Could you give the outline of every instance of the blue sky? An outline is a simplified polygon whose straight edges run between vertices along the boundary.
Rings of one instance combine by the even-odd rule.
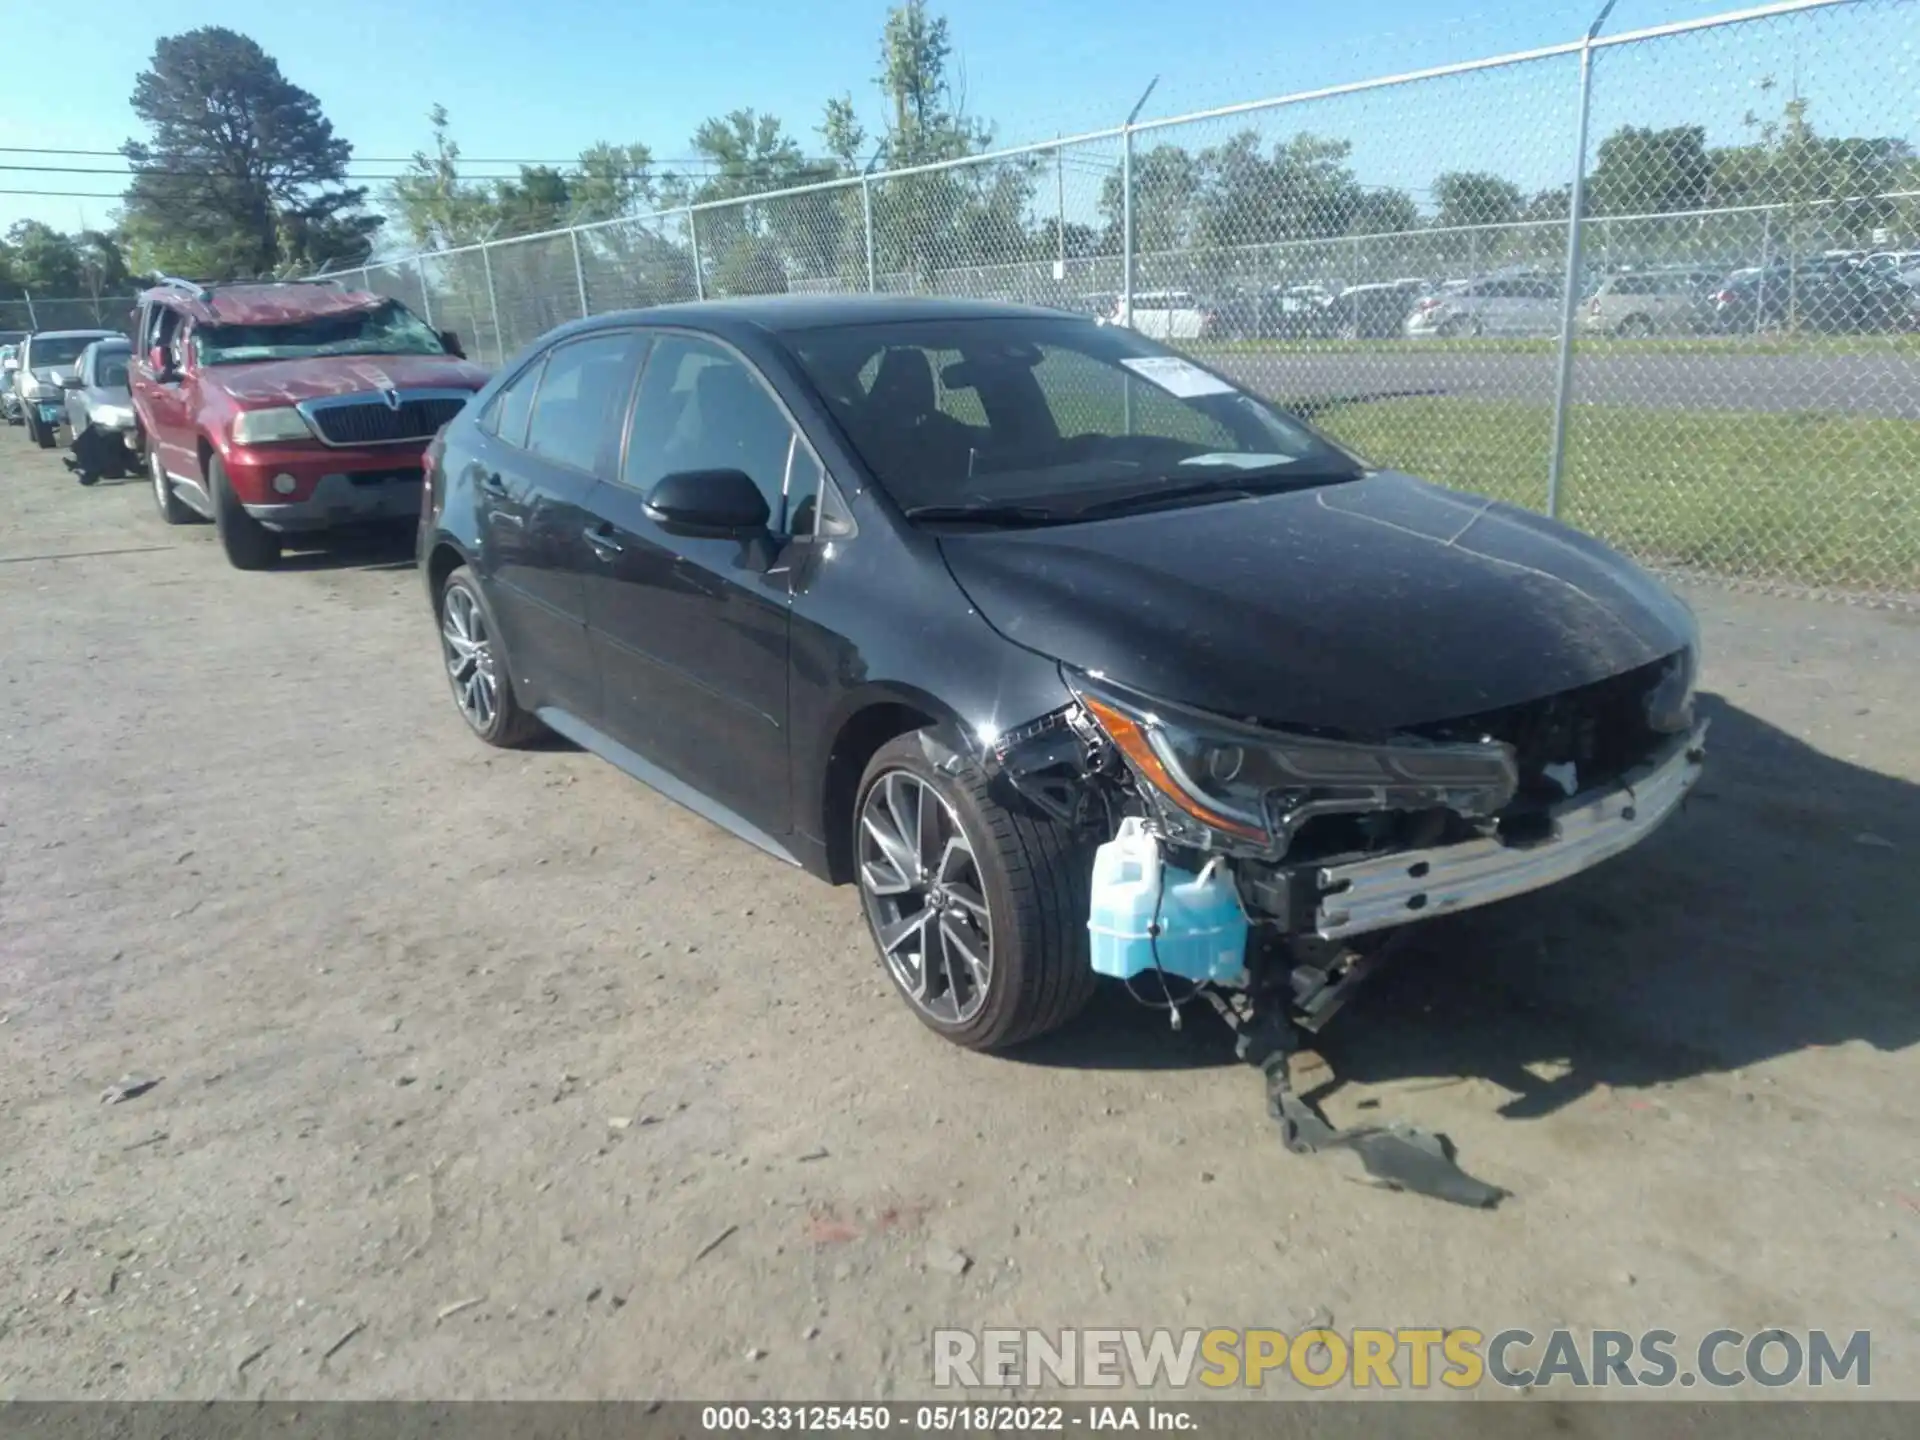
[[[125,101],[158,36],[205,24],[226,24],[258,39],[293,81],[312,91],[372,176],[400,169],[375,157],[402,157],[427,143],[426,110],[442,102],[467,156],[564,160],[595,140],[647,142],[661,158],[683,156],[701,119],[744,104],[777,114],[810,152],[823,100],[848,91],[872,130],[882,114],[873,79],[886,0],[816,0],[805,6],[750,0],[635,0],[623,6],[585,0],[333,0],[324,10],[232,0],[159,8],[132,0],[89,0],[80,64],[60,63],[67,46],[51,45],[0,89],[0,146],[111,149],[140,131]],[[1150,78],[1162,77],[1145,115],[1164,115],[1571,39],[1586,28],[1593,0],[1352,0],[1339,6],[1298,0],[1212,0],[1203,7],[1148,0],[966,0],[946,6],[970,107],[1011,143],[1118,123]],[[1280,112],[1261,125],[1271,138],[1302,126],[1355,139],[1355,162],[1370,182],[1418,186],[1441,168],[1496,168],[1527,184],[1564,178],[1572,124],[1570,62],[1366,99]],[[1624,119],[1653,124],[1711,108],[1724,141],[1765,68],[1818,67],[1816,36],[1835,33],[1827,16],[1783,49],[1729,36],[1623,60],[1597,94],[1596,135]],[[66,230],[107,221],[115,200],[0,195],[0,230],[29,214]],[[1620,0],[1609,28],[1618,31],[1731,9],[1726,0]],[[0,188],[117,192],[114,176],[5,170]],[[1913,128],[1887,122],[1886,111],[1912,112],[1911,85],[1901,99],[1835,83],[1835,103],[1878,112],[1877,133]],[[0,165],[114,166],[113,158],[0,153]],[[1910,50],[1912,11],[1876,4],[1869,19]],[[1226,136],[1222,126],[1169,137],[1197,146]],[[1068,208],[1086,209],[1093,181],[1086,179]],[[50,42],[65,25],[47,11]]]

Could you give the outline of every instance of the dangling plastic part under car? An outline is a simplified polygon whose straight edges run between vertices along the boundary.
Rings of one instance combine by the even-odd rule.
[[[1307,1046],[1412,922],[1483,905],[1559,882],[1639,843],[1679,806],[1701,771],[1705,726],[1693,720],[1690,651],[1571,694],[1365,743],[1232,721],[1135,695],[1096,676],[1064,671],[1077,703],[995,739],[988,772],[1022,800],[1098,839],[1088,917],[1094,969],[1125,981],[1136,999],[1171,1010],[1202,996],[1234,1033],[1236,1054],[1262,1071],[1270,1112],[1291,1152],[1350,1149],[1381,1183],[1476,1207],[1495,1205],[1505,1192],[1461,1172],[1445,1138],[1400,1125],[1336,1130],[1295,1084],[1319,1058]]]

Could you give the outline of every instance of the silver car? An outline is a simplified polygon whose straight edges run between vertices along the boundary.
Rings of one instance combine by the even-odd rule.
[[[1546,274],[1510,274],[1449,283],[1418,301],[1403,325],[1407,338],[1495,336],[1550,336],[1559,329],[1562,301],[1562,281]]]
[[[74,455],[73,466],[82,484],[91,484],[99,478],[120,478],[126,474],[136,426],[129,385],[129,366],[132,354],[131,342],[124,337],[93,341],[81,354],[71,373],[60,379],[66,394],[66,419]]]
[[[100,330],[44,331],[31,334],[22,344],[16,371],[11,375],[31,438],[42,448],[54,447],[55,431],[65,411],[62,376],[68,374],[87,346],[97,340],[123,338],[119,331]]]

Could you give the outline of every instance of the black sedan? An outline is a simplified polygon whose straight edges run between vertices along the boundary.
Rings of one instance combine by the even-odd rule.
[[[1686,607],[1637,567],[1586,537],[1534,514],[1376,469],[1227,380],[1125,329],[1035,308],[901,297],[784,297],[665,307],[596,317],[555,330],[508,364],[431,446],[418,551],[458,712],[483,741],[512,746],[548,726],[773,855],[858,890],[886,971],[923,1021],[960,1044],[999,1047],[1065,1023],[1093,989],[1088,933],[1095,849],[1144,833],[1178,875],[1227,876],[1251,930],[1245,984],[1296,973],[1287,957],[1549,884],[1631,846],[1676,807],[1697,773],[1701,744],[1691,713],[1696,628]]]

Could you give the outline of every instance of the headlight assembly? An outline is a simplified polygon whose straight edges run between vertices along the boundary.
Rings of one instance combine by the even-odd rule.
[[[232,438],[236,444],[249,445],[312,439],[313,433],[305,418],[294,407],[275,407],[242,412],[235,417],[232,427]]]
[[[1085,675],[1067,672],[1067,681],[1089,714],[1162,804],[1162,813],[1195,844],[1220,836],[1283,854],[1300,823],[1319,814],[1444,808],[1474,819],[1491,816],[1513,799],[1519,781],[1514,752],[1504,743],[1435,743],[1410,737],[1379,744],[1358,744],[1247,726],[1141,697]]]

